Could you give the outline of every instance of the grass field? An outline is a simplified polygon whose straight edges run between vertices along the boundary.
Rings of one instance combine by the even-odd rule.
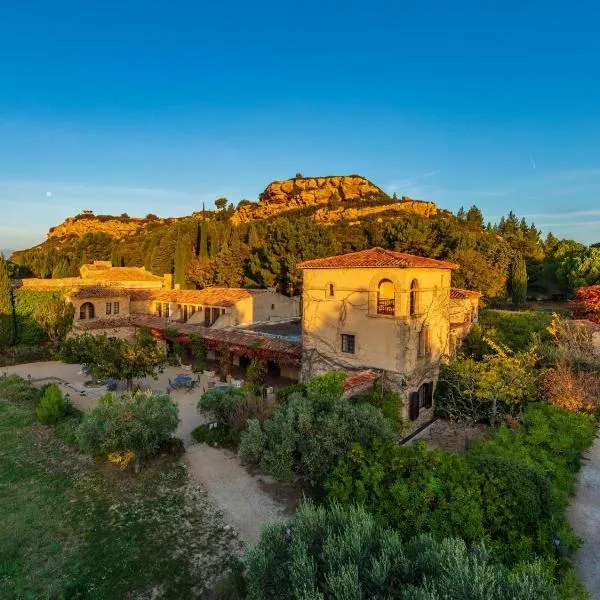
[[[0,398],[0,599],[76,598],[117,600],[123,598],[182,598],[207,597],[207,590],[223,572],[240,545],[225,528],[219,514],[207,500],[202,490],[189,484],[185,469],[175,457],[161,456],[138,475],[98,464],[77,452],[58,437],[55,430],[36,423],[34,407],[26,402],[9,402]]]

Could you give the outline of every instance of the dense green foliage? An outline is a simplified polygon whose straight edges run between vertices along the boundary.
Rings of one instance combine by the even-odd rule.
[[[491,440],[478,442],[465,458],[437,451],[428,451],[422,446],[399,446],[391,444],[375,444],[370,449],[355,445],[333,471],[326,484],[329,499],[347,504],[359,503],[391,525],[405,539],[417,533],[430,533],[438,539],[449,536],[460,536],[469,542],[484,541],[498,560],[510,565],[540,557],[551,560],[556,552],[552,536],[559,535],[566,553],[578,546],[565,517],[567,498],[573,490],[573,481],[582,451],[592,443],[595,433],[595,424],[591,418],[541,403],[528,405],[523,414],[523,427],[512,430],[503,425],[495,431]]]
[[[536,398],[536,385],[535,356],[533,352],[509,353],[494,345],[480,360],[459,356],[441,367],[436,393],[436,413],[441,416],[460,421],[481,422],[492,422],[502,415],[515,415],[519,413],[523,404]]]
[[[395,532],[382,526],[362,508],[334,506],[328,509],[304,505],[294,515],[289,525],[275,523],[264,528],[258,545],[245,556],[247,593],[248,600],[326,599],[355,600],[378,598],[406,600],[506,600],[551,600],[557,598],[557,592],[541,562],[532,562],[510,571],[493,561],[483,548],[468,549],[463,540],[450,538],[439,542],[427,535],[417,536],[405,543]]]
[[[510,266],[509,279],[509,293],[514,304],[519,305],[524,303],[527,297],[527,270],[525,262],[523,258],[520,254],[515,254]]]
[[[534,342],[548,342],[551,338],[548,328],[552,320],[552,314],[538,311],[511,311],[486,309],[479,312],[479,322],[472,327],[460,350],[461,354],[480,360],[484,354],[490,353],[491,347],[483,338],[488,339],[515,352],[521,352],[530,348]]]
[[[276,287],[283,293],[298,292],[301,279],[296,264],[303,260],[376,246],[458,262],[462,268],[452,277],[455,286],[481,290],[488,298],[503,297],[506,291],[512,257],[517,254],[525,260],[530,292],[548,296],[565,293],[582,277],[589,282],[595,277],[591,250],[570,240],[558,240],[550,234],[544,241],[535,226],[519,219],[512,213],[495,225],[484,228],[481,212],[475,206],[454,216],[446,210],[426,218],[414,213],[400,214],[392,210],[361,218],[361,225],[351,225],[346,221],[324,224],[313,220],[312,215],[322,207],[317,205],[284,213],[276,217],[233,226],[229,220],[233,213],[232,208],[197,213],[194,217],[162,220],[146,219],[144,230],[118,241],[103,233],[89,233],[80,238],[52,239],[30,250],[15,253],[14,259],[22,270],[28,270],[41,277],[76,276],[81,264],[95,260],[110,260],[122,266],[144,266],[156,274],[173,273],[179,284]],[[394,199],[383,196],[343,202],[345,207],[356,208],[392,203]]]
[[[155,453],[162,443],[166,442],[177,427],[179,420],[178,408],[168,395],[154,395],[150,393],[138,392],[134,394],[115,395],[110,393],[102,397],[95,406],[85,413],[78,432],[78,441],[83,450],[98,458],[104,458],[113,453],[132,451],[138,457],[146,457]]]
[[[9,276],[7,263],[0,253],[0,348],[13,345],[16,340],[16,329],[13,292]]]
[[[14,295],[14,302],[17,327],[17,340],[20,345],[33,345],[48,342],[56,346],[64,340],[71,327],[74,315],[74,309],[72,304],[66,301],[62,292],[52,291],[17,291]]]
[[[68,415],[70,411],[70,404],[65,400],[59,387],[55,384],[51,384],[46,387],[40,400],[36,408],[36,414],[39,421],[44,424],[51,425],[57,423]]]
[[[131,391],[133,379],[149,376],[156,377],[157,368],[165,361],[165,353],[147,328],[141,328],[136,334],[134,339],[130,341],[106,336],[87,333],[69,338],[62,345],[60,355],[63,361],[69,363],[78,363],[90,369],[96,378],[112,378],[126,381]]]
[[[249,430],[243,433],[240,454],[247,460],[260,464],[262,469],[277,479],[284,481],[292,480],[295,474],[303,477],[313,484],[319,484],[341,458],[345,456],[354,441],[368,446],[375,439],[392,439],[394,435],[393,423],[385,417],[380,410],[366,403],[354,404],[342,400],[344,373],[330,373],[315,378],[307,384],[306,395],[295,393],[290,396],[285,404],[276,407],[272,417],[263,423],[262,431],[252,421]]]
[[[403,397],[386,385],[382,379],[376,381],[372,389],[364,393],[350,397],[349,401],[355,404],[360,404],[364,403],[369,404],[381,410],[384,416],[396,425],[397,432],[401,434],[404,424],[402,416]]]

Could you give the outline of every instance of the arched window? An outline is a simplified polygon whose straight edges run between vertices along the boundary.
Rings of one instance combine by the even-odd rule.
[[[395,313],[395,291],[393,282],[387,279],[385,279],[379,282],[377,293],[377,314],[394,315]]]
[[[411,283],[410,289],[409,304],[409,316],[413,316],[417,314],[418,307],[417,302],[418,287],[418,283],[415,278]]]
[[[90,319],[94,319],[94,306],[91,302],[86,302],[80,306],[80,320]]]

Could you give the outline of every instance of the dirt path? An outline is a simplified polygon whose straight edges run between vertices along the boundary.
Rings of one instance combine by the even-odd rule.
[[[240,539],[248,543],[253,543],[258,539],[261,527],[268,522],[283,520],[291,516],[296,503],[294,497],[276,499],[269,488],[275,488],[277,484],[269,484],[261,475],[251,475],[243,466],[239,458],[230,451],[211,447],[204,444],[198,444],[188,448],[185,457],[190,468],[190,475],[207,490],[209,496],[223,512],[225,521],[231,524],[239,534]]]
[[[576,494],[571,502],[568,513],[569,519],[576,534],[583,539],[584,544],[575,557],[574,565],[579,576],[586,588],[592,600],[600,600],[600,438],[597,438],[589,452],[585,454],[585,459],[579,473]]]

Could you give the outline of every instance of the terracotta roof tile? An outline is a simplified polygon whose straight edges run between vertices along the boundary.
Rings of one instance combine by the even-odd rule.
[[[73,298],[91,298],[114,297],[125,298],[129,296],[129,291],[123,288],[115,287],[85,287],[77,289],[69,295]]]
[[[156,281],[154,282],[162,281],[162,278],[151,273],[142,268],[132,267],[113,267],[109,268],[101,267],[99,268],[95,266],[90,269],[88,265],[88,269],[82,269],[83,279],[90,279],[96,281]]]
[[[299,361],[302,355],[302,344],[294,341],[248,333],[237,330],[208,328],[198,325],[177,323],[164,318],[143,315],[131,317],[130,322],[137,326],[144,326],[163,331],[167,329],[175,329],[182,335],[196,334],[205,340],[255,349],[259,349],[286,354]]]
[[[477,298],[481,298],[483,294],[475,291],[458,288],[451,288],[450,295],[450,299],[462,299]]]
[[[183,304],[191,304],[217,306],[232,306],[241,300],[252,297],[255,291],[239,288],[222,288],[213,287],[200,290],[163,290],[142,289],[128,290],[128,294],[132,300],[151,300],[167,302],[175,302]]]
[[[347,392],[355,388],[363,386],[376,380],[379,376],[374,372],[370,370],[363,371],[349,374],[344,383],[344,392]]]
[[[357,252],[305,261],[296,266],[306,269],[349,268],[423,268],[454,269],[458,268],[457,264],[384,249],[377,247]]]

